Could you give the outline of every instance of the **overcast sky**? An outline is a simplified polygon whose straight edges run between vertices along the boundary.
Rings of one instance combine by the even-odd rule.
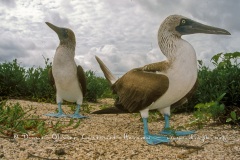
[[[20,62],[22,66],[30,67],[35,66],[44,66],[44,57],[53,60],[54,53],[59,41],[56,33],[48,27],[45,23],[47,21],[61,27],[71,28],[75,33],[77,42],[75,59],[78,64],[82,65],[85,70],[95,70],[97,74],[101,73],[94,57],[97,54],[115,74],[120,75],[135,67],[139,67],[147,64],[163,60],[164,58],[157,44],[157,32],[162,21],[168,16],[172,14],[179,14],[203,23],[226,29],[232,34],[231,36],[198,34],[183,36],[183,38],[190,42],[196,50],[198,59],[203,60],[206,65],[210,65],[210,60],[213,55],[220,52],[224,53],[229,52],[240,51],[240,21],[239,17],[240,1],[232,0],[0,0],[0,62],[9,61],[16,59]]]

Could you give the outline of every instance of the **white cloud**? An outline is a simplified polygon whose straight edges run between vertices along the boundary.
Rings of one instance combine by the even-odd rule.
[[[44,65],[44,60],[41,56],[52,59],[59,41],[57,36],[45,23],[46,20],[58,26],[71,28],[75,33],[77,41],[76,54],[76,61],[83,66],[85,70],[93,70],[97,72],[101,72],[97,64],[94,55],[99,56],[113,72],[117,74],[126,72],[132,68],[142,66],[146,64],[163,60],[164,56],[162,55],[157,43],[157,35],[158,29],[162,21],[170,14],[180,14],[201,22],[227,29],[234,35],[230,36],[196,35],[185,36],[184,39],[188,40],[196,50],[198,58],[204,60],[208,65],[213,54],[220,52],[231,52],[239,50],[239,31],[240,21],[237,20],[240,6],[240,2],[232,0],[227,1],[221,0],[204,0],[200,1],[184,0],[173,0],[169,1],[161,0],[153,0],[149,1],[141,0],[114,1],[110,0],[101,0],[83,1],[73,0],[69,1],[59,0],[26,0],[10,1],[2,0],[0,8],[0,22],[1,20],[0,33],[1,37],[0,44],[0,61],[8,61],[16,57],[26,66],[30,65]]]
[[[1,4],[5,6],[10,8],[14,8],[16,5],[15,0],[1,0],[0,3]]]

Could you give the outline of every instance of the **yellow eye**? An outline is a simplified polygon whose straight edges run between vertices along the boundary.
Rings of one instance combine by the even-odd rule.
[[[185,22],[187,21],[183,19],[181,22],[183,24],[187,23]]]

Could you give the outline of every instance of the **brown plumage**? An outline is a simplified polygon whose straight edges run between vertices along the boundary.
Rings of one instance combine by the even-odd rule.
[[[119,100],[118,101],[122,104],[124,109],[129,111],[130,112],[135,112],[144,109],[148,106],[153,102],[155,101],[166,92],[167,88],[168,90],[169,82],[167,76],[160,74],[154,74],[150,72],[146,72],[142,70],[134,69],[127,73],[115,82],[112,87],[114,93],[115,93],[119,96]],[[160,82],[163,85],[159,85]]]
[[[77,76],[79,83],[79,85],[81,88],[83,96],[87,95],[86,94],[87,88],[87,83],[85,73],[83,69],[79,64],[77,67]]]

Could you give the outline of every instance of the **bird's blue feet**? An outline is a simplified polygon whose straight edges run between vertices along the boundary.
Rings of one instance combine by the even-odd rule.
[[[164,113],[165,124],[164,129],[159,133],[161,134],[175,136],[184,136],[188,135],[193,134],[196,132],[194,131],[177,131],[170,129],[169,119],[169,115],[165,114]]]
[[[58,113],[54,113],[44,114],[47,116],[61,118],[62,117],[66,117],[67,115],[63,113],[61,106],[61,103],[58,103]]]
[[[67,116],[71,118],[77,118],[79,119],[84,118],[88,118],[85,116],[83,116],[78,113],[73,113],[75,114],[67,115]]]
[[[192,134],[196,133],[194,132],[196,131],[176,131],[171,129],[165,128],[159,133],[161,134],[175,136],[186,136]]]
[[[74,114],[68,115],[67,116],[71,118],[75,118],[79,119],[84,118],[88,118],[85,116],[81,116],[83,115],[79,114],[80,106],[78,103],[77,106],[76,110]]]
[[[170,139],[169,141],[168,137],[157,135],[155,135],[149,134],[148,125],[147,118],[143,118],[144,128],[144,137],[147,143],[151,145],[155,145],[157,144],[170,142]]]
[[[66,114],[59,112],[58,113],[54,113],[44,114],[47,116],[60,118],[68,116]]]
[[[148,133],[143,135],[145,136],[144,137],[147,143],[151,145],[154,145],[162,143],[166,143],[170,142],[169,138],[164,136],[156,135],[152,135]]]

